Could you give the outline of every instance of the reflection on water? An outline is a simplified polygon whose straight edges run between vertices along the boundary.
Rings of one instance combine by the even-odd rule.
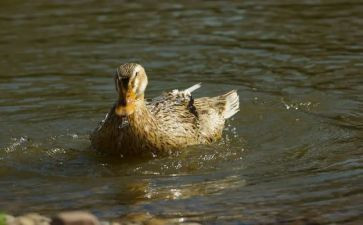
[[[128,184],[127,188],[129,192],[134,194],[133,198],[140,200],[162,200],[187,199],[196,196],[216,195],[220,194],[224,190],[230,190],[241,188],[245,185],[245,181],[239,177],[235,176],[230,176],[232,177],[228,177],[216,180],[209,181],[205,181],[198,183],[189,183],[178,186],[174,184],[167,185],[160,187],[144,180],[141,182],[138,181],[135,183]]]
[[[0,209],[16,214],[32,211],[51,215],[60,210],[85,209],[93,212],[102,218],[112,219],[131,212],[142,212],[182,221],[197,221],[210,224],[235,224],[241,221],[250,224],[277,223],[286,224],[297,223],[346,223],[359,224],[361,220],[362,167],[363,103],[362,46],[363,5],[360,1],[298,2],[274,1],[189,2],[165,3],[102,2],[88,1],[27,2],[3,1],[0,8],[0,128]],[[150,79],[147,94],[148,98],[156,96],[164,90],[187,87],[199,82],[204,86],[196,92],[197,97],[217,95],[236,88],[240,96],[241,111],[229,122],[221,142],[208,146],[194,146],[176,155],[149,160],[141,159],[111,159],[89,150],[89,133],[105,115],[115,98],[112,76],[113,71],[120,63],[137,61],[145,67]]]

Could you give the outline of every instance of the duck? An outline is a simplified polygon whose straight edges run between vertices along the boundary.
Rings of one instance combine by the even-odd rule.
[[[239,97],[236,90],[232,90],[222,95],[214,97],[208,97],[194,98],[191,93],[202,87],[200,83],[194,85],[184,90],[172,90],[163,93],[159,96],[150,100],[145,100],[145,90],[148,84],[148,78],[146,73],[144,67],[136,63],[126,63],[120,65],[116,70],[114,77],[115,88],[117,93],[117,98],[104,119],[98,125],[90,135],[91,144],[92,148],[104,153],[122,156],[120,157],[133,156],[149,155],[153,156],[170,154],[191,145],[210,144],[221,139],[226,120],[235,115],[239,110]]]

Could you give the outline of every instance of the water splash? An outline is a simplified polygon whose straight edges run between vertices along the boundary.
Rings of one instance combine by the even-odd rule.
[[[19,149],[25,149],[27,145],[30,141],[30,139],[26,136],[22,136],[24,137],[17,138],[13,138],[11,139],[13,143],[10,144],[10,146],[6,147],[5,150],[6,153],[10,153],[15,151]]]
[[[290,103],[286,102],[284,98],[281,98],[281,102],[286,109],[289,110],[297,110],[310,111],[318,106],[319,106],[320,103],[314,103],[310,101],[304,102],[296,102]]]

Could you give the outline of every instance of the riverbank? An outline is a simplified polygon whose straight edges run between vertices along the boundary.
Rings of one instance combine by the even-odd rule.
[[[0,214],[0,225],[199,225],[199,223],[189,222],[184,222],[181,220],[161,218],[147,213],[133,213],[125,215],[111,221],[105,221],[101,220],[94,215],[90,213],[83,211],[74,211],[72,212],[63,212],[58,214],[53,217],[49,217],[34,213],[25,214],[20,216],[14,216],[7,214]]]

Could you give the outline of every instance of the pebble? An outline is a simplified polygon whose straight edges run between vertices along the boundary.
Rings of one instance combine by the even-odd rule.
[[[112,221],[99,221],[96,216],[87,212],[81,211],[74,211],[70,212],[63,212],[58,214],[51,219],[47,217],[34,213],[31,213],[16,217],[9,215],[5,215],[6,225],[200,225],[199,223],[189,222],[182,223],[178,222],[174,219],[166,219],[155,216],[148,213],[130,213]]]
[[[6,215],[6,224],[9,225],[49,225],[50,221],[50,219],[48,218],[35,213],[31,213],[21,216],[17,217],[9,216],[11,215]]]
[[[97,218],[93,215],[87,212],[79,211],[75,211],[71,212],[64,212],[60,213],[55,217],[51,221],[50,225],[100,225],[100,223]]]

